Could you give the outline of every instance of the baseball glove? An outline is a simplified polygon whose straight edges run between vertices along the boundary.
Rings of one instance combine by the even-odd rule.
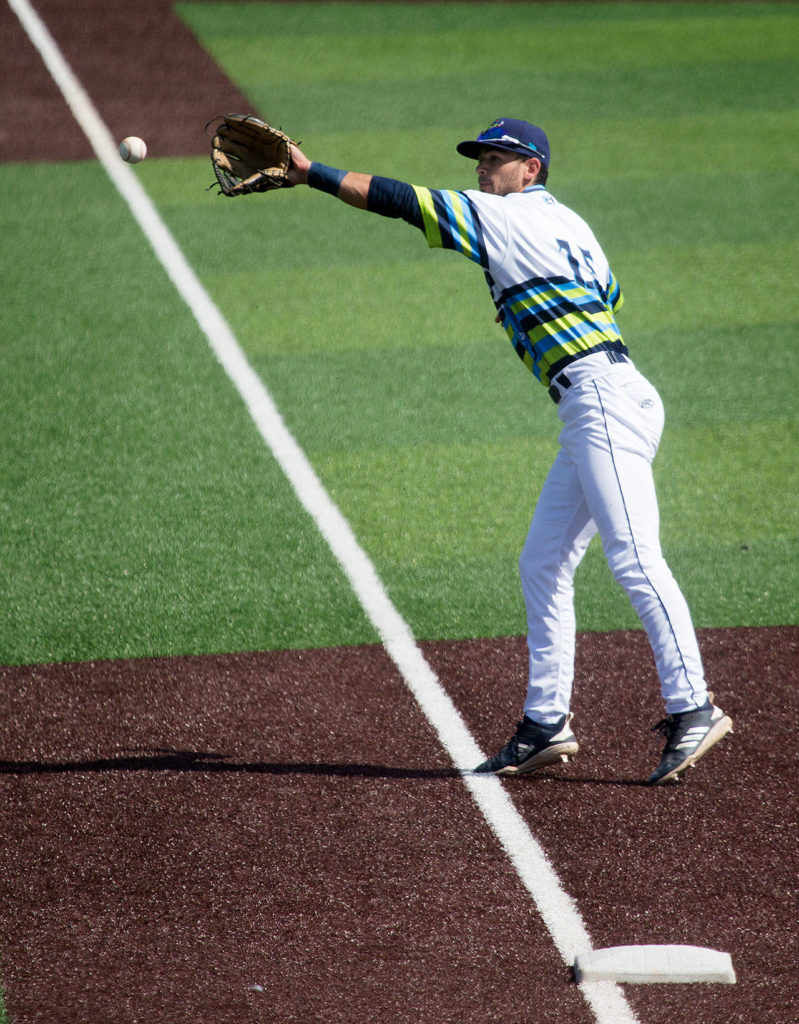
[[[254,116],[242,114],[228,114],[217,124],[212,140],[212,163],[221,195],[236,196],[291,186],[287,174],[290,164],[290,146],[292,141],[286,134]]]

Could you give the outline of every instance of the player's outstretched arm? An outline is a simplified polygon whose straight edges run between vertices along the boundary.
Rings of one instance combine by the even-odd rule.
[[[423,218],[414,187],[398,180],[369,174],[340,170],[309,160],[296,144],[292,143],[290,148],[291,162],[287,179],[294,185],[306,184],[335,196],[352,206],[391,218],[402,218],[414,227],[424,230]]]
[[[335,195],[343,201],[355,207],[366,210],[369,191],[373,175],[351,172],[341,172],[320,164],[315,166],[293,142],[290,148],[291,164],[288,173],[289,181],[295,185],[309,184],[309,174],[313,179],[312,184],[317,188]]]

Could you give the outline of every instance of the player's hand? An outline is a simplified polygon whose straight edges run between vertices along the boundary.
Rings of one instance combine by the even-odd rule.
[[[299,148],[296,144],[292,143],[290,147],[290,157],[291,161],[290,166],[287,172],[287,179],[294,185],[307,184],[308,178],[308,171],[312,163]]]

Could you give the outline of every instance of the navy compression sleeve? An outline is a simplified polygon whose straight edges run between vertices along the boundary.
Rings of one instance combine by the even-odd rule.
[[[377,176],[373,176],[370,185],[367,201],[368,210],[388,217],[401,218],[417,228],[423,228],[423,219],[419,203],[415,192],[411,185],[394,179]]]

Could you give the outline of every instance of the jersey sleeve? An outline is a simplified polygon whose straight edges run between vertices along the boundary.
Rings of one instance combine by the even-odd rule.
[[[489,265],[489,251],[492,244],[503,244],[501,238],[495,238],[497,225],[490,219],[490,230],[486,230],[485,211],[481,212],[475,199],[469,193],[451,190],[438,190],[406,184],[395,179],[373,176],[368,193],[367,210],[389,217],[401,218],[422,230],[430,247],[449,249],[460,253],[487,270]]]
[[[422,219],[422,229],[431,248],[444,248],[459,252],[485,269],[488,269],[488,251],[481,217],[476,205],[468,194],[459,191],[437,190],[413,186],[420,208]]]

